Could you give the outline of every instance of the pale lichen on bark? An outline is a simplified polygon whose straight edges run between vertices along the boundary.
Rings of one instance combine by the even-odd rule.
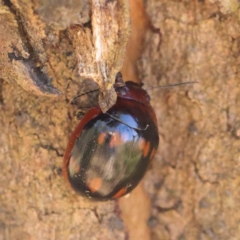
[[[124,57],[127,41],[128,41],[130,25],[129,4],[128,0],[115,1],[97,0],[92,0],[91,5],[92,12],[91,21],[91,30],[86,28],[79,27],[75,27],[70,30],[76,50],[78,59],[78,72],[82,77],[93,79],[99,86],[103,94],[100,97],[99,104],[102,110],[105,111],[115,103],[116,99],[116,94],[113,89],[113,85],[115,81],[115,77],[117,73],[122,68]]]
[[[24,0],[15,0],[11,1],[5,0],[3,7],[7,10],[7,14],[1,11],[0,16],[0,23],[4,20],[6,16],[10,17],[12,21],[7,21],[7,25],[1,24],[0,29],[7,34],[0,36],[0,42],[5,46],[0,58],[4,64],[3,70],[0,74],[1,78],[20,86],[30,93],[41,96],[45,95],[50,96],[58,96],[60,92],[50,82],[57,79],[48,63],[51,58],[51,54],[50,48],[58,46],[59,42],[59,37],[67,28],[70,39],[73,39],[73,50],[78,62],[77,69],[79,79],[90,78],[98,84],[102,94],[100,94],[99,105],[103,111],[107,111],[116,101],[116,95],[113,86],[117,72],[122,68],[126,46],[128,40],[130,25],[129,4],[128,0],[108,0],[74,1],[68,2],[62,1],[50,2],[43,0],[39,0],[34,4],[30,2],[24,5]],[[14,28],[13,32],[6,31],[9,28]],[[9,60],[8,53],[12,54]],[[91,24],[87,25],[91,18]],[[5,41],[5,39],[11,39],[11,41]],[[11,46],[7,45],[11,42]],[[0,8],[3,9],[1,4]]]

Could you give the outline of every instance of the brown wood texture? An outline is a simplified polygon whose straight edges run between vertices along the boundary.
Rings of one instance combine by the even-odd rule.
[[[56,240],[126,240],[238,240],[240,235],[239,223],[240,195],[239,187],[240,179],[240,113],[239,108],[240,84],[239,67],[240,35],[239,2],[234,0],[218,1],[134,0],[130,1],[132,24],[132,29],[122,70],[125,80],[143,81],[145,87],[171,84],[195,80],[199,83],[174,88],[149,90],[152,105],[156,112],[159,126],[160,146],[148,172],[139,186],[128,196],[116,201],[100,203],[88,201],[74,193],[64,181],[61,170],[63,154],[70,135],[77,123],[78,106],[70,104],[71,99],[79,93],[96,88],[94,82],[82,80],[77,73],[77,58],[75,48],[69,33],[69,27],[77,24],[85,26],[88,19],[88,8],[77,1],[71,1],[72,5],[62,5],[58,14],[51,14],[51,6],[46,5],[46,1],[0,0],[0,156],[0,240]],[[79,101],[82,111],[97,103],[97,98],[89,94],[82,97]],[[68,8],[66,20],[59,20],[59,14],[65,13]],[[81,19],[74,9],[77,6],[81,11]],[[42,78],[47,85],[41,83]]]

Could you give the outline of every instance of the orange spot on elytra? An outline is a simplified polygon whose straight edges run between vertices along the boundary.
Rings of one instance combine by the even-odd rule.
[[[96,192],[101,188],[102,184],[102,179],[100,178],[93,178],[88,184],[88,186],[90,190],[92,193]]]
[[[139,144],[138,144],[141,151],[143,151],[144,148],[146,144],[146,140],[143,138],[142,137],[139,141]]]
[[[121,145],[123,143],[123,139],[122,139],[120,134],[118,133],[120,132],[113,132],[111,138],[110,143],[110,147],[112,148],[116,146]]]
[[[150,142],[148,141],[145,145],[143,149],[143,155],[145,158],[148,154],[150,149]]]
[[[80,172],[80,168],[81,170],[80,165],[76,166],[75,167],[75,172]]]
[[[150,159],[154,159],[153,158],[156,152],[156,150],[157,149],[153,148],[150,156]]]
[[[80,165],[75,159],[73,156],[71,156],[69,162],[69,169],[71,173],[78,173],[80,170]]]
[[[122,196],[126,193],[127,189],[128,188],[123,188],[119,190],[113,197],[114,198],[118,198]]]
[[[103,144],[106,137],[106,133],[104,132],[102,133],[100,133],[98,137],[98,143],[99,145]]]

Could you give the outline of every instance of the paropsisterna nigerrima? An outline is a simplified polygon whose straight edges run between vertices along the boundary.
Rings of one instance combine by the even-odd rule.
[[[118,198],[128,193],[134,189],[143,177],[158,147],[159,141],[157,120],[153,109],[150,104],[150,98],[147,92],[143,89],[141,85],[131,81],[123,82],[122,75],[118,72],[114,87],[117,94],[117,99],[116,104],[105,113],[102,112],[99,106],[91,108],[84,116],[77,126],[71,136],[66,150],[64,156],[63,172],[66,179],[74,190],[82,195],[95,200],[108,200]]]

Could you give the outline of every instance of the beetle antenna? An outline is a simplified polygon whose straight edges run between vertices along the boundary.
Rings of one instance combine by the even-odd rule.
[[[183,85],[191,84],[198,83],[197,81],[193,81],[191,82],[186,82],[174,84],[172,84],[164,86],[159,86],[151,87],[151,86],[146,89],[146,91],[156,88],[166,88],[178,86]]]
[[[99,91],[99,87],[98,89],[94,89],[83,93],[79,94],[72,99],[71,102],[72,103],[73,103],[75,99],[79,98],[79,97],[92,92]]]

